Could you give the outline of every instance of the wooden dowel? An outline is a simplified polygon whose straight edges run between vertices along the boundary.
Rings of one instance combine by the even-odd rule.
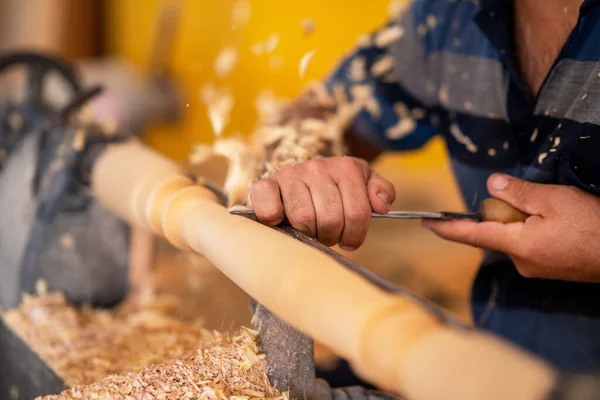
[[[550,366],[498,339],[476,331],[465,330],[448,325],[420,305],[404,296],[389,293],[370,284],[322,252],[268,227],[243,217],[230,214],[211,191],[194,183],[178,166],[136,142],[110,146],[98,159],[92,174],[92,189],[104,205],[132,223],[152,229],[180,248],[193,250],[203,255],[252,297],[292,326],[332,349],[335,353],[348,360],[363,377],[384,389],[417,400],[462,400],[497,399],[532,400],[543,399],[555,380],[555,372]]]

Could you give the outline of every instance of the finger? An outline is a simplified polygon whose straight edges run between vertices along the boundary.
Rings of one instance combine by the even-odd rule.
[[[280,189],[276,180],[272,179],[263,179],[256,182],[251,189],[250,194],[250,201],[257,218],[262,222],[271,226],[275,226],[281,223],[285,216],[284,205],[282,201]]]
[[[316,224],[315,211],[309,189],[303,181],[299,179],[290,179],[280,176],[277,180],[281,192],[281,196],[284,206],[285,214],[292,227],[312,237],[316,237]]]
[[[370,203],[373,211],[384,214],[388,212],[390,207],[396,196],[394,187],[391,183],[383,178],[378,174],[370,169],[369,164],[363,160],[351,157],[344,157],[341,163],[335,165],[330,171],[331,175],[334,177],[334,181],[338,184],[350,175],[355,175],[362,176],[364,181],[367,182],[367,186]]]
[[[342,198],[338,187],[328,173],[324,170],[318,173],[308,173],[304,179],[309,188],[315,212],[317,237],[318,241],[328,246],[333,246],[339,242],[344,226],[344,210],[342,202]]]
[[[519,238],[523,229],[524,223],[519,223],[505,224],[494,222],[483,222],[479,223],[465,220],[441,221],[423,220],[422,225],[444,239],[468,245],[479,248],[503,252],[507,254],[514,254],[519,253]]]
[[[555,185],[540,184],[525,181],[503,174],[492,174],[487,183],[488,189],[491,195],[506,202],[516,208],[530,215],[541,215],[550,209],[550,202],[556,189]]]
[[[371,218],[372,208],[369,200],[367,188],[363,174],[349,174],[346,178],[339,181],[337,185],[341,195],[343,207],[344,219],[344,225],[340,240],[340,247],[345,250],[350,251],[354,250],[362,245],[366,237],[367,231]]]
[[[391,205],[394,202],[396,195],[395,189],[392,183],[382,177],[377,172],[371,171],[367,184],[369,200],[373,211],[382,214],[388,213]]]

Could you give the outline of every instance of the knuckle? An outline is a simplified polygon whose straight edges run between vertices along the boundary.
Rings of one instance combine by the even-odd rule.
[[[296,164],[298,165],[290,165],[279,168],[273,175],[274,180],[287,180],[298,179],[298,171],[300,164]]]
[[[334,214],[326,213],[318,217],[319,228],[324,231],[328,233],[332,233],[341,232],[343,225],[343,220],[338,216]]]
[[[255,182],[252,187],[251,193],[259,192],[270,189],[273,185],[274,181],[270,179],[260,179]]]
[[[371,219],[371,211],[366,209],[361,209],[359,210],[353,210],[346,212],[345,218],[348,224],[361,228],[366,227],[369,223]]]
[[[288,218],[291,223],[295,226],[297,225],[307,227],[314,226],[315,217],[313,213],[308,210],[304,208],[293,208],[293,206],[288,214]]]
[[[266,199],[271,195],[273,198],[273,193],[277,191],[277,183],[269,179],[262,179],[254,183],[251,188],[248,195],[250,201],[253,205],[258,204],[259,206],[264,203]]]
[[[283,219],[284,215],[283,208],[279,207],[271,207],[269,208],[260,210],[256,210],[257,217],[263,221],[272,222],[278,221]]]
[[[345,156],[340,158],[340,166],[345,169],[345,171],[357,173],[355,172],[362,172],[363,166],[358,159],[357,159],[353,157]]]
[[[321,159],[313,159],[300,164],[309,172],[318,175],[323,173],[326,169],[326,167],[325,160]]]

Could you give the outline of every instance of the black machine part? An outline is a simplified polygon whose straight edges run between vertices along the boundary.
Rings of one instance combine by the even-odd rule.
[[[67,388],[63,380],[31,349],[6,325],[0,317],[0,372],[0,400],[28,400],[41,396],[60,393]]]
[[[107,307],[117,304],[126,295],[129,248],[129,228],[125,223],[107,211],[94,200],[85,185],[85,159],[107,143],[123,138],[125,135],[108,135],[99,124],[75,118],[83,105],[101,91],[98,87],[82,91],[74,70],[61,60],[33,53],[14,53],[0,58],[0,72],[23,65],[28,71],[27,94],[22,102],[4,102],[0,108],[7,111],[0,122],[0,146],[6,155],[4,164],[0,172],[0,279],[0,305],[8,309],[18,304],[21,292],[32,292],[38,279],[46,280],[49,290],[64,291],[69,301]],[[50,71],[56,71],[67,82],[71,92],[69,104],[61,108],[54,108],[43,98],[45,78]],[[16,125],[9,120],[15,120],[16,114],[23,123]]]

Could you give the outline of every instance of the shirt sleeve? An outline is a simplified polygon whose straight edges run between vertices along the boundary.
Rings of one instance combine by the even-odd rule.
[[[325,81],[325,86],[337,103],[341,101],[353,101],[362,96],[365,106],[354,119],[350,127],[353,134],[381,151],[396,151],[418,149],[438,133],[437,118],[432,108],[427,106],[404,88],[399,75],[400,71],[404,72],[419,64],[410,61],[402,65],[403,59],[410,60],[422,56],[418,50],[422,44],[414,42],[422,39],[411,21],[410,8],[402,17],[389,23],[381,29],[360,39],[358,49],[344,59]],[[414,68],[405,75],[425,80],[424,71],[419,71]]]

